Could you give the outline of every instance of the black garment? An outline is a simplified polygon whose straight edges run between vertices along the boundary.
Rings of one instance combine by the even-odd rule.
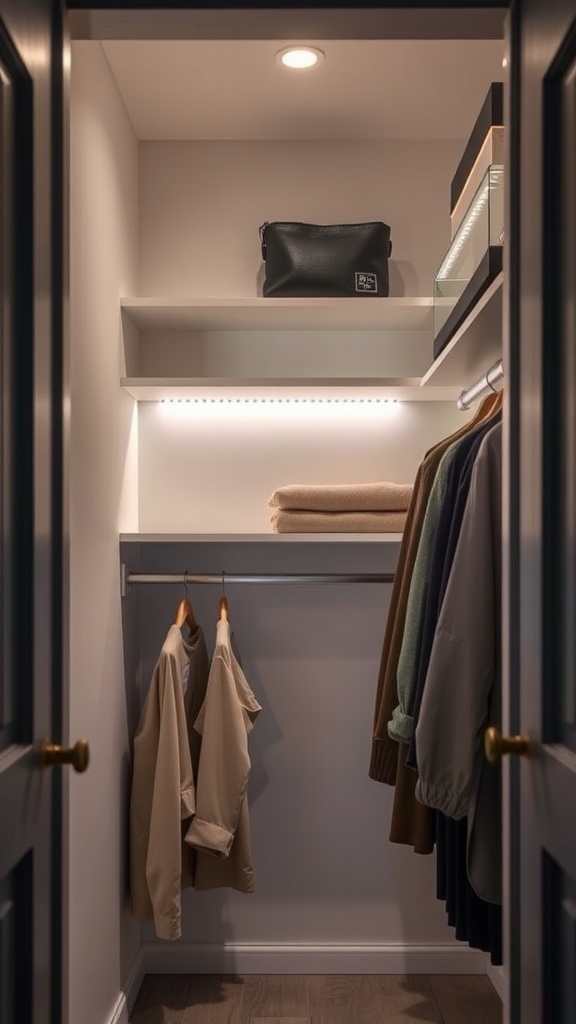
[[[415,735],[436,628],[457,545],[469,490],[474,463],[484,437],[501,419],[501,413],[460,441],[449,471],[446,490],[433,547],[420,648],[414,711],[414,731],[406,762],[411,767],[417,768],[417,755]],[[438,812],[436,818],[437,897],[445,902],[449,925],[455,928],[456,938],[490,954],[492,964],[502,965],[502,908],[481,899],[470,885],[467,873],[467,818],[455,821]]]
[[[479,949],[490,954],[491,963],[496,966],[503,964],[502,908],[480,899],[469,883],[466,867],[467,829],[467,818],[456,821],[436,812],[436,856],[437,898],[445,902],[448,924],[455,929],[455,937],[460,941],[465,941],[473,948]]]

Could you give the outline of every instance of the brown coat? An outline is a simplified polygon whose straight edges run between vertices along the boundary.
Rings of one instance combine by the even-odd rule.
[[[411,580],[429,495],[441,459],[449,446],[492,415],[501,402],[501,395],[486,398],[474,417],[458,431],[437,445],[427,453],[418,471],[409,508],[398,561],[386,626],[376,695],[372,747],[369,776],[373,779],[396,787],[389,841],[413,846],[416,852],[423,854],[431,853],[434,846],[434,813],[416,800],[415,790],[419,775],[405,764],[407,748],[388,737],[387,727],[398,701],[397,684],[397,667],[403,639],[406,611]]]

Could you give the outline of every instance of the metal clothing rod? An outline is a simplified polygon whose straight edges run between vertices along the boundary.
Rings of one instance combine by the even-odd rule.
[[[487,372],[472,385],[461,393],[457,400],[458,408],[463,411],[468,409],[474,401],[498,390],[495,386],[504,376],[503,363],[501,358],[489,368]]]
[[[135,584],[217,584],[222,586],[223,581],[226,585],[236,583],[251,584],[270,583],[323,584],[338,583],[392,583],[394,579],[394,573],[379,573],[356,574],[352,573],[334,574],[234,574],[222,573],[215,575],[182,573],[178,574],[151,574],[126,572],[123,581],[126,585]]]

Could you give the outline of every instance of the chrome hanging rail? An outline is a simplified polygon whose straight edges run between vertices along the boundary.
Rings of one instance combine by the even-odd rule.
[[[329,574],[312,573],[306,574],[248,574],[224,573],[225,585],[238,583],[247,584],[277,583],[284,584],[291,583],[295,584],[392,583],[394,579],[394,573],[351,573]],[[127,566],[122,566],[122,596],[125,596],[127,586],[135,584],[204,584],[214,584],[222,586],[223,574],[192,574],[188,572],[176,574],[161,574],[133,573],[127,570]]]
[[[504,376],[503,363],[501,359],[490,367],[484,375],[472,385],[461,393],[457,400],[457,405],[459,409],[463,411],[468,409],[473,402],[485,396],[498,390],[495,386]]]

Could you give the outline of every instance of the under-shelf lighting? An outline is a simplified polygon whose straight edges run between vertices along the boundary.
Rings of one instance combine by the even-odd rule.
[[[292,398],[272,397],[258,397],[251,398],[247,397],[225,398],[181,398],[161,399],[159,403],[169,405],[196,404],[291,404],[380,404],[396,406],[400,404],[399,399],[367,398],[332,398],[296,397]]]
[[[166,416],[174,418],[201,417],[205,416],[212,420],[231,421],[236,417],[240,420],[245,418],[262,417],[272,420],[288,418],[305,420],[310,417],[320,420],[375,417],[379,420],[396,417],[401,407],[401,400],[373,397],[253,397],[237,397],[200,397],[159,399],[158,406]]]

